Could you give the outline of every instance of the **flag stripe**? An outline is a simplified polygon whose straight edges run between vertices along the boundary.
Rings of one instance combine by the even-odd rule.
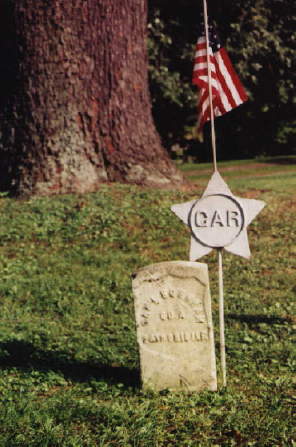
[[[199,88],[203,88],[207,90],[208,92],[208,74],[206,69],[202,74],[197,77],[194,77],[193,79],[193,83],[196,84]],[[215,93],[218,94],[219,90],[219,87],[218,80],[212,76],[212,88]]]
[[[195,69],[194,78],[205,77],[208,81],[208,71],[207,67],[203,68],[200,69],[196,70]],[[216,70],[211,70],[211,78],[215,80],[218,80],[217,73],[216,75]],[[214,66],[215,68],[215,65]]]
[[[196,50],[195,57],[201,56],[205,56],[207,55],[206,48],[207,47],[203,47],[203,48],[198,50],[197,52]]]
[[[227,99],[227,101],[229,105],[227,109],[227,111],[229,111],[233,108],[234,108],[238,105],[233,96],[231,88],[229,88],[226,78],[222,73],[220,68],[219,63],[216,62],[216,68],[219,81],[221,85],[221,92],[222,94],[223,92]]]
[[[206,55],[200,55],[200,53],[197,55],[196,56],[194,61],[195,65],[199,63],[202,63],[207,62],[207,58]],[[195,69],[195,66],[194,67]]]
[[[202,70],[206,69],[206,73],[207,71],[207,61],[197,61],[196,65],[194,67],[195,72],[200,72],[198,71]],[[213,61],[211,64],[210,62],[210,67],[211,71],[215,73],[216,69],[215,68],[215,64]]]
[[[222,55],[222,51],[219,51],[217,55],[217,63],[219,66],[221,74],[221,77],[223,77],[227,86],[230,91],[234,101],[234,107],[241,104],[242,102],[240,95],[231,75],[231,71],[233,71],[232,66],[229,66],[229,64],[225,65],[224,59]],[[226,62],[230,62],[229,58]]]
[[[229,109],[228,110],[229,104],[227,100],[227,97],[224,95],[223,94],[224,98],[222,100],[222,95],[220,96],[216,96],[215,99],[215,104],[218,109],[219,113],[219,115],[216,111],[215,114],[218,116],[225,114]]]
[[[225,66],[228,67],[229,73],[231,77],[232,81],[236,88],[241,99],[241,102],[244,102],[248,100],[245,90],[242,85],[233,67],[229,57],[225,49],[222,49],[220,52],[221,57],[223,60]]]

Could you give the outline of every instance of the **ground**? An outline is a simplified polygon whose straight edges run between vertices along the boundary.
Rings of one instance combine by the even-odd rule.
[[[139,364],[131,289],[131,274],[140,267],[156,262],[188,258],[189,238],[187,228],[170,212],[170,205],[200,196],[211,174],[211,165],[184,165],[180,168],[193,184],[185,190],[162,191],[126,185],[103,186],[99,192],[85,195],[69,195],[20,201],[4,196],[0,199],[0,262],[1,268],[0,357],[2,367],[0,371],[0,447],[31,446],[174,447],[255,446],[296,446],[296,440],[292,412],[295,401],[295,307],[295,216],[296,159],[259,160],[221,163],[221,174],[237,196],[262,199],[268,204],[250,226],[248,231],[252,254],[250,261],[225,253],[225,309],[228,385],[226,390],[196,394],[142,392],[139,381]],[[215,252],[201,260],[209,264],[217,353],[219,361],[217,279],[217,260]]]

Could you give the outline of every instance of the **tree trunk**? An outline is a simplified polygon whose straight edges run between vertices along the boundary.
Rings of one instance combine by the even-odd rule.
[[[96,190],[103,181],[114,181],[159,186],[180,183],[182,179],[162,147],[152,119],[147,74],[146,31],[146,0],[55,0],[39,2],[32,0],[3,0],[3,5],[0,9],[2,42],[0,46],[1,60],[6,56],[7,64],[1,76],[2,104],[0,115],[0,152],[2,171],[2,188],[8,188],[12,183],[17,194],[50,194],[74,192],[82,193]]]

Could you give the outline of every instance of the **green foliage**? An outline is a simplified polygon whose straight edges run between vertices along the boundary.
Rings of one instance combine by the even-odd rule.
[[[214,20],[242,82],[248,91],[249,101],[237,109],[216,120],[220,153],[220,159],[241,158],[261,154],[273,155],[277,153],[295,153],[295,122],[294,118],[295,102],[294,96],[295,78],[295,40],[294,31],[296,14],[294,2],[279,0],[262,0],[234,1],[226,0],[217,4],[209,2],[210,15]],[[192,65],[194,50],[194,44],[198,36],[198,26],[201,3],[190,0],[170,2],[166,0],[150,0],[149,37],[150,70],[151,86],[156,124],[166,146],[173,151],[180,146],[199,159],[203,160],[209,158],[208,125],[205,130],[206,144],[202,145],[195,142],[196,102],[195,87],[191,85]]]
[[[124,185],[104,186],[98,193],[81,196],[65,196],[19,201],[4,197],[0,198],[0,265],[1,269],[0,300],[0,445],[4,447],[94,447],[133,447],[294,446],[296,441],[291,409],[295,401],[295,345],[292,338],[295,333],[295,204],[291,198],[296,186],[295,158],[272,160],[264,159],[246,162],[239,166],[237,162],[221,164],[221,170],[229,182],[234,193],[265,200],[268,206],[250,226],[249,233],[253,258],[249,261],[225,253],[226,342],[229,387],[225,391],[184,394],[165,391],[160,393],[142,392],[139,383],[139,364],[131,289],[131,273],[148,263],[187,258],[189,236],[186,227],[169,211],[172,204],[191,199],[201,192],[209,177],[210,165],[186,165],[182,167],[185,175],[199,181],[194,191],[186,192],[153,190]],[[217,259],[213,253],[202,261],[209,263],[216,342],[218,346]]]

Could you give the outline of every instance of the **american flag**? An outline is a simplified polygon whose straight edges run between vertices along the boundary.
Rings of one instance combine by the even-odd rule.
[[[246,101],[248,98],[244,88],[235,72],[226,50],[221,45],[219,38],[215,29],[212,25],[209,25],[209,48],[210,66],[212,82],[212,91],[214,116],[221,116]],[[198,100],[198,119],[197,132],[199,137],[202,137],[202,129],[205,122],[210,120],[210,105],[208,79],[206,40],[204,30],[197,42],[195,56],[193,74],[193,83],[199,87]]]

